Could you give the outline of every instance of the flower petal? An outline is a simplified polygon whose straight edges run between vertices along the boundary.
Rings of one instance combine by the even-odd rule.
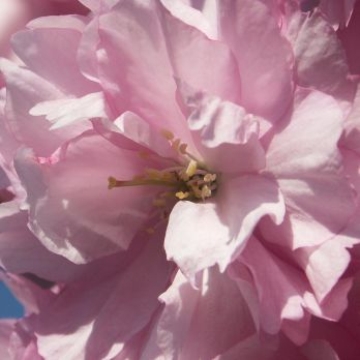
[[[29,114],[30,109],[40,102],[66,97],[60,90],[50,83],[29,70],[2,59],[0,62],[0,67],[6,79],[6,94],[5,121],[10,131],[19,142],[34,149],[39,155],[48,156],[65,141],[79,134],[88,128],[91,124],[82,123],[63,129],[53,131],[49,131],[51,124],[45,118],[41,117],[35,118]]]
[[[16,53],[29,68],[40,76],[47,80],[63,91],[70,95],[83,96],[89,93],[99,91],[99,87],[95,84],[87,79],[80,73],[77,61],[77,51],[79,43],[85,24],[83,20],[77,16],[67,15],[69,16],[55,16],[48,18],[43,18],[37,19],[29,24],[30,29],[19,32],[13,38],[13,46]]]
[[[341,158],[337,145],[342,129],[343,114],[337,103],[330,96],[318,92],[298,93],[292,119],[286,126],[273,136],[267,151],[267,163],[268,171],[274,175],[286,200],[287,212],[287,220],[277,228],[268,223],[262,227],[263,235],[271,241],[276,241],[284,245],[294,248],[318,245],[332,237],[344,229],[355,210],[354,192],[341,170]]]
[[[164,302],[165,306],[152,330],[152,335],[142,355],[142,359],[212,359],[217,355],[221,354],[238,342],[252,334],[254,330],[252,321],[246,304],[234,282],[225,275],[220,273],[214,268],[204,272],[201,288],[197,290],[193,288],[184,276],[178,272],[171,287],[159,298]],[[208,315],[217,310],[216,317]]]
[[[34,155],[27,150],[20,152],[17,161],[17,170],[24,185],[27,190],[30,209],[30,228],[45,246],[55,253],[60,254],[77,263],[83,263],[116,251],[127,248],[135,234],[146,222],[151,209],[154,192],[146,186],[108,189],[108,179],[110,175],[118,179],[130,180],[136,175],[142,172],[149,163],[142,159],[137,152],[123,150],[113,145],[99,135],[89,132],[70,142],[67,147],[62,149],[59,159],[50,160],[42,166]]]
[[[292,60],[291,48],[285,39],[281,36],[280,31],[267,6],[263,1],[255,0],[222,0],[219,5],[220,26],[222,38],[229,44],[237,59],[242,83],[242,99],[241,103],[247,111],[274,121],[279,119],[290,105],[292,94],[291,64]]]
[[[262,246],[256,238],[252,237],[240,257],[242,262],[247,265],[251,272],[258,291],[259,301],[259,316],[261,327],[270,334],[274,334],[280,331],[282,321],[286,319],[296,321],[303,319],[305,317],[304,308],[305,303],[302,296],[306,289],[306,283],[304,278],[299,271],[274,256]],[[298,332],[305,341],[307,334],[307,330]]]
[[[86,269],[75,265],[61,256],[55,254],[47,250],[33,234],[27,229],[27,215],[24,211],[19,211],[18,206],[15,202],[0,204],[1,217],[0,222],[0,266],[6,270],[13,273],[29,273],[34,274],[46,280],[61,282],[67,281],[77,276]]]
[[[177,203],[171,213],[165,239],[165,249],[168,258],[175,261],[185,275],[193,280],[196,273],[217,263],[222,272],[232,260],[238,256],[257,223],[265,215],[270,215],[277,223],[281,222],[284,214],[284,204],[276,185],[268,179],[257,176],[248,175],[233,179],[224,180],[216,196],[219,200],[215,203],[194,203],[185,201]]]
[[[354,85],[347,78],[349,71],[345,54],[340,42],[335,32],[326,19],[322,16],[321,12],[316,9],[308,14],[297,12],[291,17],[287,30],[287,36],[292,44],[297,66],[296,65],[298,84],[301,86],[312,88],[337,96],[341,100],[347,99],[348,101],[352,98],[354,90]]]
[[[38,103],[34,107],[30,109],[30,115],[37,116],[45,115],[47,120],[53,123],[51,130],[60,128],[79,121],[88,120],[94,118],[107,118],[106,105],[103,95],[101,92],[88,94],[80,98],[69,98],[53,100]]]
[[[161,11],[159,17],[161,18],[164,36],[167,46],[168,55],[172,66],[174,75],[195,88],[206,92],[209,94],[218,96],[223,99],[236,103],[240,102],[241,87],[239,71],[235,57],[227,46],[221,42],[208,39],[205,35],[197,29],[184,23],[174,17],[166,11]],[[203,65],[208,63],[208,67]]]
[[[188,114],[188,125],[190,129],[197,148],[209,168],[219,172],[230,173],[253,172],[261,170],[265,167],[265,153],[258,139],[259,133],[259,123],[255,117],[246,113],[245,109],[230,102],[224,101],[217,97],[210,96],[200,91],[196,91],[185,83],[178,82],[179,90],[181,94],[183,104]]]
[[[146,326],[150,322],[151,318],[160,305],[157,297],[164,291],[170,275],[171,267],[165,260],[164,254],[161,250],[163,231],[150,238],[138,238],[145,245],[138,254],[131,251],[127,256],[131,262],[124,267],[121,258],[117,257],[117,261],[111,265],[112,274],[109,270],[107,259],[103,259],[102,266],[95,272],[96,282],[89,275],[71,284],[46,308],[32,322],[38,342],[39,352],[45,359],[56,360],[60,358],[71,360],[86,359],[111,359],[121,350],[125,343]]]

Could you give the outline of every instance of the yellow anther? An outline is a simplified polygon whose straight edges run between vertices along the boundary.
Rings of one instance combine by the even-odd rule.
[[[170,141],[170,140],[174,139],[175,136],[174,135],[172,132],[166,129],[162,129],[161,131],[161,135],[165,138]]]
[[[191,177],[196,174],[197,168],[197,162],[193,160],[190,160],[190,161],[185,172],[189,177]]]
[[[216,174],[207,173],[204,177],[204,181],[210,183],[215,181],[217,177],[216,178]]]
[[[201,198],[204,199],[206,198],[211,197],[212,192],[210,188],[206,185],[204,185],[201,190]]]
[[[176,192],[175,196],[179,199],[181,200],[185,199],[189,197],[190,193],[188,192],[178,191],[180,192]]]

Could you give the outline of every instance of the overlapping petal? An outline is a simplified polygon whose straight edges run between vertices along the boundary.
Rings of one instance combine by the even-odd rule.
[[[316,92],[299,94],[291,120],[284,128],[274,135],[267,150],[267,169],[276,177],[280,189],[284,196],[288,210],[288,219],[276,229],[264,226],[264,237],[269,236],[274,240],[293,247],[309,246],[319,244],[331,238],[345,228],[356,208],[355,195],[342,170],[341,156],[336,144],[341,134],[343,115],[338,105],[332,98]]]
[[[161,231],[149,239],[137,238],[142,243],[139,250],[132,248],[128,254],[116,257],[117,261],[112,261],[110,267],[106,266],[107,258],[102,261],[102,270],[95,272],[99,286],[93,286],[93,279],[86,277],[71,285],[49,306],[38,317],[33,320],[33,324],[38,342],[39,352],[46,359],[57,359],[63,357],[76,360],[94,358],[113,358],[124,347],[127,342],[148,324],[154,311],[160,306],[157,296],[164,290],[169,278],[171,267],[166,261],[161,250]]]
[[[292,80],[291,75],[292,57],[291,49],[286,40],[282,37],[275,21],[270,14],[269,8],[262,1],[256,0],[228,0],[219,2],[219,8],[218,13],[222,39],[227,42],[234,53],[238,63],[242,86],[242,99],[241,103],[247,111],[275,121],[281,117],[290,105],[292,95]]]
[[[30,227],[33,232],[47,248],[56,253],[60,254],[77,263],[82,263],[128,247],[132,239],[146,222],[152,204],[153,192],[144,187],[138,187],[122,189],[113,192],[108,190],[108,177],[113,176],[123,179],[130,179],[141,172],[148,164],[134,151],[123,150],[113,145],[105,139],[93,132],[84,134],[70,142],[53,161],[49,159],[42,164],[30,150],[23,150],[18,154],[17,165],[18,173],[28,194],[27,201],[30,207]],[[137,206],[133,203],[137,198]]]

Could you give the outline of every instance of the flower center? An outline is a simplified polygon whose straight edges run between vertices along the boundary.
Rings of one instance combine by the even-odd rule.
[[[180,139],[176,139],[171,132],[165,130],[161,133],[169,142],[171,146],[181,157],[182,162],[175,162],[175,166],[160,170],[150,168],[145,170],[143,174],[134,177],[130,180],[119,180],[113,177],[108,177],[108,188],[112,189],[116,187],[152,185],[169,187],[169,191],[161,192],[156,201],[158,202],[157,206],[160,206],[160,203],[166,203],[165,197],[171,197],[179,200],[202,201],[213,196],[217,188],[217,175],[210,171],[206,170],[199,160],[186,151],[187,145],[181,142]]]
[[[191,159],[186,168],[182,167],[173,167],[162,170],[150,169],[145,170],[144,174],[137,176],[130,180],[118,180],[113,177],[108,177],[108,188],[111,189],[116,187],[149,185],[166,186],[172,188],[169,190],[177,199],[182,200],[187,199],[192,201],[203,200],[212,196],[217,188],[217,175],[215,174],[199,168],[197,162]]]

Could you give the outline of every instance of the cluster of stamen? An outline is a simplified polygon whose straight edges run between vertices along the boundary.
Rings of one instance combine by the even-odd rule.
[[[174,166],[161,170],[153,169],[146,169],[143,174],[136,176],[130,180],[118,180],[113,177],[109,177],[108,184],[109,190],[116,187],[154,185],[168,187],[170,190],[161,192],[154,201],[154,206],[159,207],[165,207],[169,198],[182,200],[199,201],[212,197],[217,188],[217,175],[207,170],[202,166],[200,161],[187,152],[187,145],[182,143],[180,139],[175,138],[171,132],[165,130],[161,133],[169,142],[171,146],[182,158],[184,164],[175,163]]]

